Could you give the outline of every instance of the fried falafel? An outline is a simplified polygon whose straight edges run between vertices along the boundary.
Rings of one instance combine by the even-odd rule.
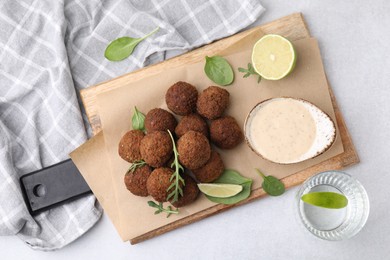
[[[202,134],[198,132],[194,131],[188,131],[178,140],[177,144],[177,148],[179,155],[179,160],[182,165],[187,168],[193,170],[202,167],[209,159],[211,154],[211,150],[209,142],[207,138]]]
[[[141,141],[144,137],[145,135],[142,131],[138,130],[131,130],[126,133],[121,139],[119,143],[118,149],[118,153],[122,159],[123,159],[131,163],[138,161],[142,159],[140,152],[140,147]]]
[[[232,116],[226,116],[221,118],[211,121],[210,128],[210,138],[213,143],[220,148],[225,149],[231,149],[237,146],[243,139],[243,135],[242,131],[237,122]]]
[[[182,174],[185,184],[185,185],[183,189],[183,196],[179,196],[179,199],[175,202],[172,203],[170,199],[170,201],[173,206],[177,208],[185,206],[195,201],[199,193],[199,189],[196,182],[195,181],[192,177],[184,173]]]
[[[169,168],[162,167],[154,170],[152,172],[147,180],[146,184],[148,193],[157,201],[160,202],[165,202],[167,201],[167,197],[169,193],[167,190],[171,184],[172,183],[170,179],[174,171],[173,170]]]
[[[173,154],[162,167],[173,168],[171,167],[174,162],[175,157],[174,156]]]
[[[156,131],[164,131],[169,130],[173,133],[174,132],[177,125],[177,121],[175,117],[169,112],[163,109],[159,108],[154,108],[148,112],[145,118],[145,128],[148,134],[149,133]]]
[[[149,165],[156,168],[164,165],[171,157],[173,153],[173,147],[171,139],[168,132],[160,131],[156,131],[151,133],[146,134],[144,138],[141,140],[140,149],[140,153],[143,160]]]
[[[135,169],[134,172],[127,172],[124,177],[124,182],[126,186],[127,189],[133,194],[137,196],[140,196],[145,197],[149,195],[146,185],[148,179],[152,171],[151,167],[147,165],[144,165],[140,167]]]
[[[199,95],[196,106],[197,106],[197,112],[204,117],[211,120],[221,117],[224,112],[229,104],[229,97],[230,95],[228,91],[219,87],[215,86],[211,86],[207,88]]]
[[[191,115],[184,116],[178,124],[175,129],[176,136],[179,138],[185,134],[187,132],[191,130],[202,133],[204,136],[208,137],[209,133],[208,132],[208,126],[206,122],[200,115],[196,114],[189,114]]]
[[[192,171],[198,181],[203,183],[207,183],[212,182],[220,177],[224,170],[224,164],[220,156],[216,151],[212,150],[210,159],[209,159],[205,165],[197,169],[193,170]]]
[[[165,97],[166,103],[169,109],[173,112],[178,115],[183,115],[181,116],[187,115],[193,113],[195,109],[198,96],[198,92],[196,88],[192,85],[186,82],[180,81],[172,85],[167,91]]]

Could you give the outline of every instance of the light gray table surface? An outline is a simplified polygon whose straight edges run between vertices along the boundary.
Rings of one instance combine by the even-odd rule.
[[[299,221],[294,208],[297,188],[290,189],[282,197],[262,199],[246,205],[233,209],[134,246],[121,241],[106,214],[95,227],[75,242],[60,250],[53,252],[42,252],[32,250],[16,237],[0,237],[0,259],[168,259],[390,259],[390,122],[390,2],[386,0],[364,1],[347,1],[332,0],[325,1],[305,0],[286,1],[281,0],[262,0],[263,5],[268,9],[255,26],[295,12],[302,12],[313,36],[318,39],[326,71],[362,162],[345,170],[359,180],[367,190],[370,200],[370,215],[366,225],[361,232],[350,240],[339,242],[331,242],[318,239],[305,230]]]

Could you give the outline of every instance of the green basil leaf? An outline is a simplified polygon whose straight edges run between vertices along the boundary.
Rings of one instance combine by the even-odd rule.
[[[285,187],[283,183],[278,179],[273,176],[266,176],[257,169],[256,169],[259,174],[263,179],[262,187],[264,191],[268,194],[272,196],[277,196],[282,195],[285,191]]]
[[[234,204],[239,202],[249,197],[249,196],[251,192],[251,186],[253,182],[252,180],[244,177],[240,175],[237,171],[231,170],[225,170],[221,176],[216,180],[213,182],[216,183],[235,184],[242,185],[243,188],[242,191],[234,196],[227,198],[219,198],[213,197],[206,195],[207,198],[211,201],[216,203],[227,204]]]
[[[153,34],[158,31],[159,27],[153,30],[153,31],[141,38],[123,37],[117,39],[111,42],[107,47],[104,54],[107,59],[111,61],[120,61],[130,56],[133,52],[136,46],[142,41]]]
[[[273,196],[277,196],[282,195],[285,191],[285,187],[283,183],[278,179],[272,176],[266,176],[266,177],[263,182],[262,187],[269,195]]]
[[[240,175],[237,171],[228,169],[226,169],[218,179],[213,182],[216,183],[235,184],[236,184],[240,185],[244,183],[252,181],[253,180],[244,177]]]
[[[144,131],[145,128],[144,127],[145,115],[142,113],[135,107],[135,110],[132,119],[132,128],[135,130],[140,130]]]
[[[210,57],[206,56],[206,63],[204,69],[205,72],[209,79],[219,85],[225,86],[229,85],[233,82],[234,78],[234,73],[232,68],[228,62],[223,57],[217,56]]]
[[[343,195],[338,193],[332,192],[313,192],[303,195],[301,198],[302,201],[309,204],[320,207],[332,209],[340,209],[346,207],[348,204],[348,199]]]

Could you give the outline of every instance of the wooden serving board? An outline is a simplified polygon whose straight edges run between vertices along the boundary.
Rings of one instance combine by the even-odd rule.
[[[100,118],[98,114],[97,103],[97,95],[106,91],[112,90],[122,86],[125,81],[127,83],[136,81],[149,75],[161,72],[169,68],[173,68],[203,60],[205,55],[213,55],[223,50],[253,32],[258,28],[251,29],[223,39],[174,58],[165,61],[122,76],[118,78],[88,88],[81,91],[81,97],[89,120],[95,135],[101,130]],[[359,159],[341,113],[337,105],[336,99],[330,87],[329,88],[340,134],[344,149],[344,152],[336,156],[311,167],[282,179],[287,188],[300,184],[305,180],[316,173],[328,170],[333,170],[342,169],[350,165],[358,163]],[[130,240],[131,244],[135,244],[183,226],[194,222],[236,206],[248,203],[267,194],[260,188],[252,191],[250,197],[240,203],[232,205],[224,205],[220,204],[174,222],[137,237]],[[259,27],[266,34],[272,33],[281,35],[293,41],[310,37],[311,36],[301,13],[296,13],[263,25]]]

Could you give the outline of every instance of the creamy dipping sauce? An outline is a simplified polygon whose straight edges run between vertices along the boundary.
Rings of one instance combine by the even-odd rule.
[[[281,98],[266,102],[251,112],[251,121],[249,127],[250,142],[253,148],[259,152],[263,157],[274,162],[284,163],[287,162],[298,161],[312,146],[316,137],[316,124],[311,114],[305,106],[298,100],[285,98]]]

